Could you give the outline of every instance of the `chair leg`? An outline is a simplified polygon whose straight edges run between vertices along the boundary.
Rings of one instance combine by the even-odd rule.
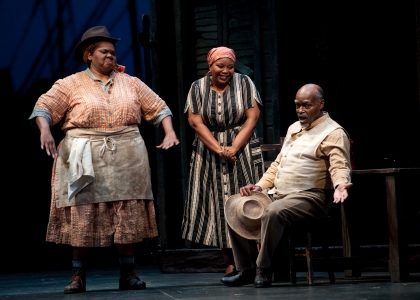
[[[331,283],[335,283],[335,279],[334,270],[333,266],[331,262],[330,253],[326,236],[325,231],[324,229],[324,233],[322,236],[322,243],[323,255],[324,261],[328,269],[328,274],[330,282]]]
[[[288,240],[289,238],[289,256],[290,280],[291,284],[296,284],[297,280],[296,279],[295,258],[295,249],[293,239],[289,233]]]
[[[312,242],[311,240],[312,236],[310,231],[306,232],[305,247],[305,253],[307,265],[307,275],[308,285],[312,286],[314,283],[313,257],[312,252]],[[296,281],[295,254],[295,246],[291,234],[288,235],[289,243],[289,258],[290,276],[290,280],[291,284],[296,284],[297,280]],[[324,263],[325,261],[328,271],[329,279],[331,283],[335,283],[335,277],[333,268],[330,257],[327,241],[324,236],[322,240],[322,246],[324,258]]]
[[[333,267],[331,263],[329,252],[329,249],[327,245],[322,245],[323,250],[324,254],[324,260],[327,266],[328,270],[328,274],[330,282],[331,283],[335,283],[335,277]]]
[[[308,284],[312,286],[313,285],[314,285],[313,263],[312,262],[312,251],[311,234],[309,230],[306,235],[306,239],[305,244],[306,251],[307,269],[307,274]]]

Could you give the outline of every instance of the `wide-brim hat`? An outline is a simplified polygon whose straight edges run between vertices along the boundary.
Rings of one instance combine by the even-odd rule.
[[[96,26],[87,30],[82,36],[81,40],[76,46],[74,50],[74,54],[77,60],[83,62],[83,51],[85,46],[96,41],[108,41],[114,44],[121,39],[119,38],[113,38],[105,26]]]
[[[257,240],[261,238],[261,218],[265,209],[272,201],[267,195],[261,192],[253,191],[250,196],[242,196],[239,194],[235,194],[228,198],[224,206],[225,218],[229,226],[238,234],[246,239]]]

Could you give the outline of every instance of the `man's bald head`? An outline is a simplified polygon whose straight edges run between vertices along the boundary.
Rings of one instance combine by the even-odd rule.
[[[320,101],[324,99],[324,93],[322,88],[321,87],[317,85],[312,83],[310,83],[303,85],[297,92],[296,97],[300,93],[304,93],[304,95],[313,95]]]
[[[310,83],[304,85],[297,91],[295,100],[296,110],[298,117],[300,123],[303,128],[309,127],[312,123],[314,121],[319,118],[323,115],[323,109],[325,101],[322,88],[315,84]]]

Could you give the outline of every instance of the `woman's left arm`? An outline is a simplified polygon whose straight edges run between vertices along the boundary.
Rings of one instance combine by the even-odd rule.
[[[173,146],[179,144],[179,141],[174,130],[173,131],[172,118],[171,116],[168,116],[163,119],[161,123],[165,133],[165,136],[162,143],[159,145],[155,147],[157,148],[164,149],[168,149]]]
[[[239,132],[232,144],[232,146],[225,147],[224,150],[234,156],[239,150],[247,141],[250,137],[254,129],[259,117],[260,113],[260,109],[259,105],[255,99],[254,102],[254,106],[250,108],[245,111],[245,115],[246,119]]]

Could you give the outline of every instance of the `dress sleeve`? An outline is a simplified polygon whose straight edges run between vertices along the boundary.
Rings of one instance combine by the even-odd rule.
[[[191,109],[192,113],[197,114],[201,114],[201,101],[200,84],[196,81],[194,82],[193,82],[190,88],[185,105],[184,112],[185,113],[187,113],[189,107]]]
[[[152,123],[157,127],[163,119],[167,116],[172,115],[171,111],[164,100],[159,97],[155,92],[144,83],[140,79],[136,78],[138,86],[138,95],[141,105],[141,110],[142,116],[147,122]]]
[[[248,109],[254,106],[254,99],[259,105],[263,106],[262,101],[254,83],[249,76],[245,75],[242,74],[241,84],[242,86],[242,92],[244,101],[245,109]]]
[[[61,121],[67,112],[69,108],[69,102],[71,91],[65,80],[61,79],[56,81],[50,90],[40,96],[37,101],[35,105],[32,113],[28,120],[35,126],[35,120],[37,116],[45,117],[49,122],[51,127]]]

